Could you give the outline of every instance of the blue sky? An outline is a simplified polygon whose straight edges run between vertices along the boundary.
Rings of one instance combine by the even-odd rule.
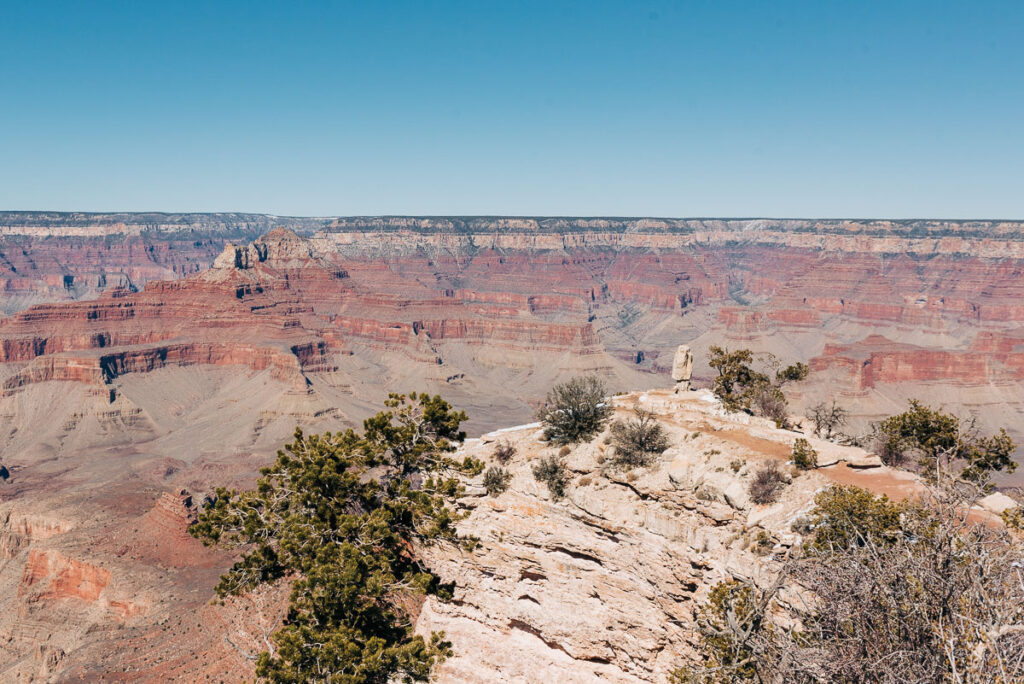
[[[1024,218],[1024,2],[784,2],[611,2],[486,2],[60,2],[0,0],[0,209],[221,211],[226,210],[308,215],[363,214],[456,214]]]

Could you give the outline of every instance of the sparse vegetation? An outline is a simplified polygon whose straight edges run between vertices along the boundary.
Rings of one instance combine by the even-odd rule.
[[[762,466],[757,470],[748,487],[749,496],[753,502],[760,505],[773,503],[778,500],[779,494],[786,482],[786,478],[773,461]]]
[[[650,465],[655,456],[669,447],[669,441],[664,429],[653,413],[637,406],[633,408],[634,417],[625,421],[617,421],[611,425],[611,442],[614,449],[614,466],[622,468],[629,468]]]
[[[700,650],[704,660],[703,667],[695,669],[682,668],[672,673],[672,681],[677,684],[710,684],[720,682],[756,681],[757,665],[753,660],[756,654],[753,647],[744,642],[743,634],[758,634],[764,629],[765,611],[761,604],[764,599],[751,585],[735,580],[726,580],[715,585],[710,592],[707,602],[698,615],[698,623],[700,631]]]
[[[818,463],[818,455],[806,438],[797,438],[794,442],[791,456],[793,463],[798,469],[805,470],[816,468]]]
[[[584,441],[600,431],[612,414],[612,407],[606,400],[607,391],[603,382],[595,376],[576,377],[567,382],[554,386],[549,392],[545,402],[537,413],[544,426],[545,437],[557,444],[569,444]]]
[[[450,505],[463,489],[454,473],[479,474],[483,464],[471,458],[458,462],[448,455],[464,437],[458,426],[467,417],[439,397],[390,395],[387,410],[365,421],[362,434],[352,431],[307,436],[298,430],[272,466],[264,468],[254,490],[217,489],[215,500],[200,512],[198,521],[188,531],[206,544],[242,549],[242,556],[215,587],[221,597],[246,593],[271,582],[290,581],[292,589],[287,620],[270,639],[256,663],[256,676],[274,682],[342,681],[360,683],[427,681],[433,666],[452,652],[440,632],[426,639],[413,633],[410,615],[402,608],[404,596],[428,593],[447,599],[452,591],[424,566],[415,549],[430,544],[472,544],[472,540],[459,540],[454,527],[458,517]]]
[[[756,537],[752,546],[752,550],[758,555],[767,555],[773,550],[775,543],[770,534],[763,529],[758,531]]]
[[[823,402],[816,405],[810,409],[809,416],[814,426],[814,435],[824,439],[831,439],[837,435],[840,428],[846,424],[848,417],[848,411],[841,407],[833,400],[829,406]]]
[[[980,436],[974,419],[964,423],[957,417],[912,400],[907,411],[884,420],[876,426],[879,455],[887,465],[903,465],[913,457],[922,473],[936,481],[950,475],[961,481],[985,488],[993,471],[1015,472],[1017,465],[1012,458],[1016,445],[1003,428],[993,436]]]
[[[517,451],[516,447],[506,440],[502,440],[495,444],[493,455],[500,465],[507,465],[515,455]]]
[[[512,476],[506,469],[495,466],[488,469],[484,475],[483,485],[490,496],[497,496],[504,492],[508,489]]]
[[[543,457],[531,470],[536,480],[545,483],[553,499],[560,499],[565,495],[569,480],[569,474],[564,462],[560,457],[554,456]]]
[[[730,461],[730,466],[731,470],[735,473],[739,473],[741,469],[742,469],[744,465],[744,461],[741,459],[734,459]]]
[[[818,495],[812,514],[811,544],[784,565],[774,584],[758,586],[734,578],[715,586],[699,616],[701,664],[675,672],[675,681],[708,684],[722,682],[949,682],[968,683],[1024,681],[1024,585],[1021,581],[1024,548],[1007,530],[969,521],[965,513],[970,500],[962,498],[954,487],[943,486],[917,502],[899,505],[856,488],[834,487]],[[809,601],[777,600],[784,583],[809,594]]]
[[[719,372],[711,389],[728,410],[755,413],[773,420],[779,427],[788,427],[787,401],[781,387],[787,383],[801,381],[807,377],[809,370],[806,364],[797,363],[781,369],[774,356],[768,355],[766,361],[769,370],[775,368],[774,375],[753,368],[754,354],[749,348],[732,351],[713,345],[709,350],[709,365]]]

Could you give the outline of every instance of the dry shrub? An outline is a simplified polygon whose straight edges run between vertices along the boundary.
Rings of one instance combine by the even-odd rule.
[[[1024,558],[1022,543],[1004,528],[971,521],[966,514],[974,499],[946,484],[916,501],[896,504],[854,487],[832,487],[815,497],[811,543],[784,564],[774,583],[759,585],[732,579],[715,586],[698,622],[701,665],[677,670],[674,682],[956,682],[962,684],[1024,681],[1024,587],[1021,577]],[[813,600],[792,602],[780,599],[779,591],[784,585],[813,593]],[[792,629],[793,618],[801,627]]]
[[[536,480],[545,483],[553,499],[558,499],[564,496],[569,480],[569,472],[561,458],[554,456],[549,456],[541,459],[539,463],[533,467],[532,471]]]
[[[634,417],[624,422],[617,421],[611,425],[612,443],[615,449],[614,464],[618,467],[633,467],[650,465],[656,455],[668,448],[669,443],[663,427],[653,413],[637,406],[633,408]]]
[[[507,465],[517,452],[516,447],[506,440],[502,440],[496,444],[493,453],[494,458],[502,465]]]
[[[490,496],[497,496],[507,490],[512,478],[511,474],[505,469],[498,467],[491,467],[485,472],[483,485]]]
[[[748,487],[748,492],[752,501],[757,504],[761,505],[773,503],[778,500],[780,492],[786,481],[785,477],[776,464],[772,462],[765,465],[758,469]]]
[[[567,382],[554,386],[549,392],[545,402],[537,413],[544,426],[544,432],[548,439],[557,444],[577,443],[588,439],[600,431],[612,413],[612,407],[606,400],[607,391],[602,381],[594,376],[574,378]]]

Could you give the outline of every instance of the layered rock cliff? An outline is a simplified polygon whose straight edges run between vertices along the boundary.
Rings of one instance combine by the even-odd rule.
[[[929,396],[959,412],[977,415],[985,428],[1019,424],[1024,405],[1020,390],[1024,369],[1019,342],[1024,336],[1020,253],[1024,232],[1017,223],[755,220],[408,218],[341,218],[306,239],[281,230],[254,241],[231,241],[202,273],[117,288],[92,301],[38,305],[0,322],[0,360],[9,364],[0,380],[7,395],[33,383],[62,378],[107,385],[126,373],[189,365],[237,365],[272,374],[297,388],[353,391],[370,401],[411,377],[474,408],[479,421],[528,417],[531,406],[554,380],[581,369],[601,371],[623,387],[645,387],[669,368],[678,341],[690,341],[696,358],[695,380],[709,380],[705,351],[714,343],[811,361],[814,376],[793,395],[799,408],[836,395],[860,420],[853,429],[896,408],[909,396]],[[200,218],[176,217],[139,233],[139,239],[176,235]],[[342,398],[340,409],[358,416],[360,402]],[[200,221],[206,229],[253,216]],[[491,386],[506,388],[497,398]]]
[[[76,213],[45,212],[0,212],[0,313],[13,313],[36,303],[92,299],[107,291],[141,288],[149,281],[181,278],[208,268],[222,249],[225,239],[247,242],[280,225],[307,234],[324,226],[329,219],[297,219],[250,214]]]

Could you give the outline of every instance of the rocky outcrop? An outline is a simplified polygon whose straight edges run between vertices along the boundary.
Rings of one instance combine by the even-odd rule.
[[[36,303],[93,299],[102,293],[140,288],[150,281],[182,278],[208,268],[222,250],[225,240],[239,241],[242,245],[279,225],[308,234],[327,224],[327,219],[296,219],[247,214],[101,214],[46,212],[0,212],[0,314],[16,312]]]
[[[692,375],[693,365],[693,356],[691,351],[689,345],[680,345],[677,349],[674,357],[671,376],[676,385],[676,391],[689,390]]]
[[[110,572],[85,562],[68,558],[57,551],[31,551],[24,570],[19,588],[19,595],[31,594],[38,600],[74,598],[88,603],[97,601],[111,579]]]
[[[652,467],[620,472],[610,467],[605,434],[577,447],[565,458],[574,478],[564,499],[555,501],[531,474],[531,462],[556,450],[542,441],[535,425],[506,430],[466,444],[461,453],[490,460],[496,439],[508,440],[518,451],[508,467],[513,476],[510,489],[499,496],[471,495],[460,502],[468,514],[460,529],[480,539],[480,549],[469,553],[433,548],[426,553],[443,578],[457,582],[454,602],[426,601],[416,624],[421,634],[443,629],[456,654],[438,668],[440,682],[664,682],[672,670],[695,661],[696,614],[712,587],[722,579],[737,578],[769,584],[788,548],[800,541],[791,524],[812,506],[815,494],[830,483],[855,484],[900,500],[924,490],[915,476],[880,465],[864,471],[849,467],[872,459],[870,454],[775,427],[763,419],[725,412],[706,390],[679,394],[665,390],[617,396],[615,408],[624,417],[635,404],[652,411],[666,428],[671,444]],[[778,462],[789,478],[778,503],[755,506],[745,492],[756,468],[768,461]],[[809,438],[825,466],[807,473],[785,465],[796,437]]]

